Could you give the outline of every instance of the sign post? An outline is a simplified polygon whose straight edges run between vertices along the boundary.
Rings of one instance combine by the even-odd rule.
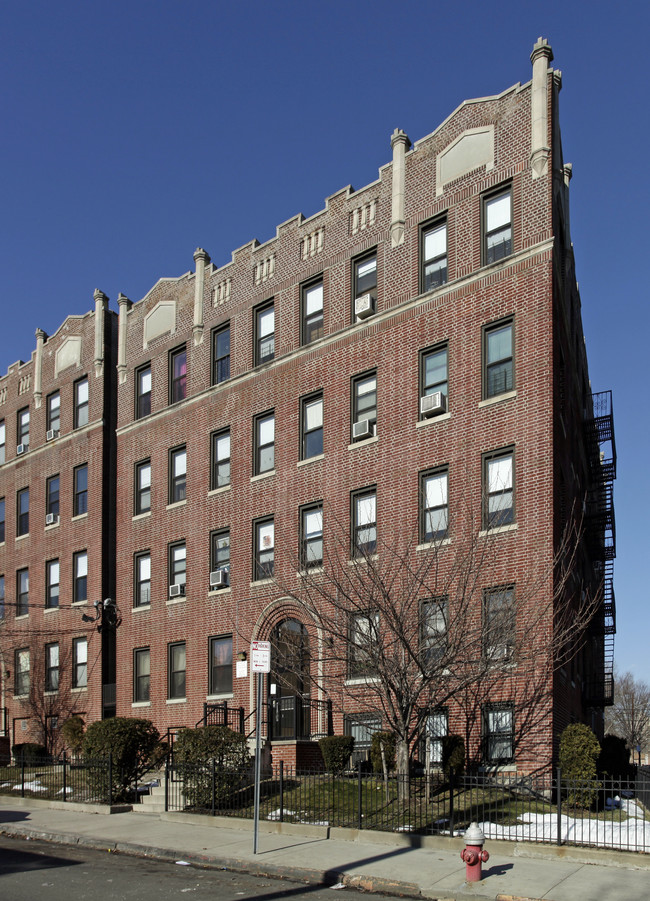
[[[261,757],[261,729],[262,707],[262,674],[270,672],[271,647],[270,642],[260,641],[251,641],[251,671],[256,674],[257,686],[256,735],[255,772],[254,797],[254,834],[253,853],[258,854],[259,815],[260,807]]]

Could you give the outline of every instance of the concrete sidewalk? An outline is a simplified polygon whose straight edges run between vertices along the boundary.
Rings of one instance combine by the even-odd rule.
[[[174,861],[183,860],[196,864],[320,884],[344,883],[372,891],[432,899],[489,899],[493,901],[641,901],[650,897],[650,855],[502,842],[485,843],[491,857],[483,869],[483,881],[470,886],[464,883],[465,868],[459,855],[464,843],[459,839],[411,836],[311,826],[260,823],[258,855],[253,854],[252,822],[185,814],[144,815],[125,808],[111,816],[104,807],[4,797],[0,797],[0,833],[10,836],[35,838]]]

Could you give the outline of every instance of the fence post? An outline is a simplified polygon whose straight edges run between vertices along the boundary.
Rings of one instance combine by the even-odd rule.
[[[169,809],[169,777],[170,763],[168,758],[166,758],[165,763],[165,779],[164,802],[164,807],[166,813]]]
[[[450,836],[453,837],[454,831],[454,799],[455,777],[455,772],[453,767],[450,767],[449,774],[449,789],[450,793],[449,810],[449,814]]]
[[[63,770],[63,801],[66,802],[67,800],[67,789],[66,766],[66,753],[64,750],[62,754]]]
[[[25,753],[23,747],[21,754],[21,797],[24,798],[25,796]]]
[[[359,760],[358,765],[358,829],[361,830],[362,828],[362,794],[361,765]]]
[[[562,801],[561,786],[561,769],[558,765],[557,770],[557,783],[556,787],[557,799],[557,845],[559,846],[562,844],[561,829]]]
[[[211,811],[213,818],[216,813],[216,762],[214,757],[212,757],[211,762],[211,783],[212,787],[211,800]]]
[[[113,762],[112,753],[109,753],[108,768],[108,800],[109,806],[112,806],[112,793],[113,771]]]
[[[244,711],[243,707],[239,707],[239,733],[243,735],[244,733]]]
[[[282,824],[283,820],[284,808],[284,760],[281,759],[279,763],[279,774],[280,806],[280,811],[279,820]]]

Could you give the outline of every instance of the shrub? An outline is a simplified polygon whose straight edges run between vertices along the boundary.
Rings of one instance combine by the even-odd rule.
[[[463,737],[457,734],[450,734],[442,738],[442,767],[445,777],[449,780],[451,768],[456,776],[460,776],[464,773],[465,759],[465,745]]]
[[[566,798],[569,804],[587,809],[591,807],[596,799],[601,786],[597,779],[597,769],[596,765],[600,752],[600,744],[591,729],[583,724],[576,723],[568,726],[563,732],[560,739],[560,753],[559,760],[563,785],[567,792]]]
[[[12,753],[15,760],[19,761],[23,758],[28,761],[42,761],[49,757],[47,750],[43,745],[31,742],[19,743],[12,746]]]
[[[116,717],[94,722],[89,725],[83,738],[82,749],[84,757],[90,761],[99,758],[107,758],[112,754],[112,778],[111,795],[114,800],[123,800],[129,797],[130,787],[137,781],[141,780],[145,773],[159,765],[167,751],[167,747],[160,742],[160,735],[151,721],[145,719],[122,717]],[[101,767],[90,767],[87,777],[94,792],[106,796],[107,769]]]
[[[85,723],[83,719],[80,715],[73,715],[64,722],[61,728],[62,735],[69,749],[75,754],[79,754],[82,748],[84,733]]]
[[[174,760],[177,774],[183,779],[183,791],[189,806],[197,808],[208,808],[212,806],[214,789],[214,800],[216,807],[245,782],[251,758],[246,737],[224,726],[210,725],[193,729],[185,728],[180,730],[174,744]]]
[[[379,731],[373,733],[371,741],[370,758],[373,770],[376,773],[383,774],[383,768],[381,748],[383,746],[387,769],[389,772],[395,769],[396,753],[396,737],[392,732]]]
[[[333,735],[319,739],[318,743],[323,757],[326,772],[339,775],[346,769],[354,747],[354,736]]]
[[[630,761],[630,754],[624,739],[618,736],[607,734],[603,740],[600,755],[598,759],[597,766],[599,776],[605,776],[616,779],[631,779],[633,770]]]

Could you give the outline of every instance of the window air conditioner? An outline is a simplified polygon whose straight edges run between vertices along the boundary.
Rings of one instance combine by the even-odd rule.
[[[50,441],[58,437],[59,435],[59,430],[55,429],[51,429],[46,431],[46,441]]]
[[[433,394],[427,395],[420,399],[420,411],[421,415],[426,417],[435,415],[446,412],[447,407],[446,402],[447,399],[445,394],[441,392],[434,392]]]
[[[58,514],[52,513],[47,513],[45,519],[46,526],[52,525],[58,522]]]
[[[355,299],[355,316],[359,319],[363,319],[372,315],[375,310],[375,299],[373,295],[369,293],[366,293]]]
[[[210,589],[217,589],[227,587],[229,582],[229,575],[227,570],[223,569],[219,569],[210,573]]]
[[[169,586],[169,597],[177,597],[185,595],[185,584],[173,584]]]
[[[353,423],[353,440],[356,441],[372,437],[373,431],[371,421],[367,419],[364,419],[357,422]]]
[[[25,451],[25,445],[21,443],[17,445],[16,452],[17,455],[22,455]]]

